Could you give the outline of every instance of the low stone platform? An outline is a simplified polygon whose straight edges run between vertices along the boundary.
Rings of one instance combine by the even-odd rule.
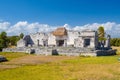
[[[23,52],[31,54],[33,53],[39,55],[61,55],[74,56],[78,56],[82,55],[87,56],[100,56],[115,55],[116,54],[116,50],[109,49],[107,50],[98,50],[91,48],[82,48],[68,47],[22,47],[20,48],[7,48],[3,49],[3,52]]]

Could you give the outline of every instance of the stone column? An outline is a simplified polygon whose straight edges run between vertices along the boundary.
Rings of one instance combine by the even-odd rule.
[[[65,38],[64,43],[64,47],[67,47],[67,40]]]
[[[39,46],[39,40],[37,38],[37,46]]]
[[[110,39],[111,39],[110,35],[107,35],[107,39],[106,42],[105,47],[110,48],[111,48],[110,43]]]
[[[90,46],[91,48],[95,48],[95,39],[94,41],[95,37],[91,37],[93,38],[90,38]]]
[[[56,40],[56,47],[58,47],[58,40]]]

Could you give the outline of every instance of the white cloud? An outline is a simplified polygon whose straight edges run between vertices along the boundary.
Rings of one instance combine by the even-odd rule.
[[[27,34],[39,32],[47,32],[52,31],[58,27],[56,27],[50,26],[46,24],[41,24],[37,22],[33,23],[29,23],[26,21],[19,21],[21,22],[17,22],[15,25],[11,26],[13,25],[9,26],[9,28],[6,32],[10,35],[14,35],[12,34],[17,35],[19,35],[22,31],[22,33]]]
[[[27,34],[39,32],[50,32],[57,28],[58,27],[63,27],[61,26],[51,26],[47,24],[41,24],[38,22],[33,23],[29,23],[26,21],[20,21],[16,23],[17,24],[12,25],[8,22],[0,22],[0,33],[1,31],[5,31],[9,34],[7,35],[19,35],[22,31],[22,33]],[[120,37],[120,24],[118,24],[114,22],[108,22],[104,23],[99,23],[87,24],[82,26],[78,26],[72,27],[68,24],[65,24],[62,26],[70,30],[75,30],[80,31],[86,29],[90,29],[97,30],[99,26],[103,26],[105,30],[108,34],[112,35],[112,37]]]
[[[7,31],[6,32],[10,35],[14,34],[17,35],[21,33],[21,32],[25,33],[27,31],[25,30],[28,25],[28,22],[26,21],[19,21],[21,22],[17,22],[15,25],[11,25]]]
[[[106,22],[108,23],[103,23],[101,24],[97,23],[82,25],[84,26],[77,26],[72,29],[76,30],[83,29],[81,30],[86,29],[90,29],[97,30],[99,26],[103,26],[106,31],[111,30],[113,26],[117,26],[116,27],[119,25],[113,22]]]
[[[120,35],[120,24],[118,24],[114,22],[107,22],[105,23],[101,23],[103,24],[98,23],[88,24],[81,26],[76,26],[72,29],[77,30],[81,30],[88,29],[97,30],[99,26],[103,26],[105,30],[106,33],[111,35],[113,37],[120,37],[119,33]]]
[[[9,22],[0,22],[0,31],[5,31],[9,28],[10,24]]]
[[[71,26],[69,24],[65,24],[62,26],[69,30],[71,29]]]

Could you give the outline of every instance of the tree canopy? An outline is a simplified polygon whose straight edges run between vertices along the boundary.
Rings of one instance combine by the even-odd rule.
[[[111,46],[120,46],[120,38],[112,38],[110,42],[111,44]]]
[[[9,36],[8,38],[9,42],[9,46],[16,46],[17,45],[17,41],[21,38],[18,36]]]
[[[22,32],[20,35],[21,40],[24,36],[24,34]]]
[[[16,46],[18,39],[19,41],[21,37],[22,39],[24,35],[25,34],[21,33],[20,36],[7,36],[7,33],[3,31],[3,32],[0,33],[0,50],[1,52],[3,48],[6,48],[12,46]]]
[[[100,26],[97,31],[98,31],[99,42],[100,41],[102,41],[106,39],[105,37],[105,33],[104,28],[103,26]]]
[[[0,33],[0,51],[2,48],[6,48],[8,46],[8,42],[7,33],[3,31],[3,32]]]

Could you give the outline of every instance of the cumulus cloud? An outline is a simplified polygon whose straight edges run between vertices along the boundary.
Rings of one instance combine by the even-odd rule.
[[[80,30],[89,29],[97,30],[99,26],[103,26],[106,31],[113,29],[111,28],[115,26],[117,27],[119,25],[113,22],[108,22],[106,23],[101,23],[103,24],[98,23],[88,24],[81,26],[77,26],[72,29],[76,30]]]
[[[10,24],[9,22],[0,22],[0,31],[5,31],[9,28]]]
[[[21,33],[21,32],[25,33],[26,26],[28,26],[28,25],[27,21],[21,21],[15,24],[16,25],[11,25],[7,31],[6,32],[10,35],[14,34],[17,35]]]
[[[119,33],[120,35],[120,24],[118,24],[114,22],[107,22],[105,23],[101,23],[103,24],[98,23],[88,24],[81,26],[76,26],[72,29],[75,30],[80,30],[78,31],[86,29],[88,29],[96,30],[100,27],[98,26],[103,26],[105,30],[106,34],[109,34],[113,37],[120,37]]]
[[[69,30],[71,29],[71,26],[69,24],[65,24],[62,26]]]
[[[12,34],[17,35],[19,35],[21,33],[27,34],[39,32],[48,32],[52,31],[57,28],[57,27],[46,25],[48,24],[41,24],[37,22],[33,23],[29,23],[26,21],[19,21],[21,22],[17,22],[15,25],[11,25],[7,31],[6,32],[10,35],[14,35]]]
[[[9,34],[7,35],[19,35],[22,31],[22,33],[27,34],[39,32],[50,32],[54,30],[58,27],[59,27],[61,26],[51,26],[47,24],[40,24],[39,22],[29,23],[26,21],[20,21],[16,23],[17,24],[11,25],[10,22],[0,22],[0,33],[1,31],[5,31]],[[69,30],[75,30],[80,31],[86,29],[88,29],[97,30],[99,26],[103,26],[107,34],[109,34],[113,37],[120,37],[120,24],[118,24],[114,22],[107,22],[105,23],[100,23],[86,24],[82,26],[70,26],[69,24],[65,24],[62,26],[61,27],[64,27]]]

